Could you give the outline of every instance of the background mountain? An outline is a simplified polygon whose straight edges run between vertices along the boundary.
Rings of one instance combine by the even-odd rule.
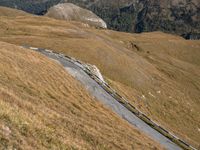
[[[81,6],[87,8],[91,10],[102,18],[107,22],[109,28],[120,31],[133,32],[137,32],[137,33],[149,31],[158,31],[156,30],[167,32],[174,33],[190,38],[198,38],[199,35],[195,33],[200,33],[200,1],[196,0],[136,0],[109,0],[111,1],[99,0],[94,1],[88,0],[84,1],[78,0],[65,0],[65,2],[72,2]],[[194,33],[194,36],[193,37],[190,35]]]
[[[14,8],[26,11],[27,12],[40,15],[47,11],[47,9],[56,4],[60,2],[60,0],[0,0],[0,6],[2,6]]]
[[[102,18],[108,24],[108,28],[120,31],[133,32],[158,31],[157,30],[166,32],[175,33],[183,36],[186,38],[198,39],[200,31],[200,2],[197,0],[135,0],[83,0],[38,0],[34,1],[20,0],[0,0],[0,5],[12,7],[22,9],[29,12],[37,14],[42,14],[46,12],[48,8],[60,2],[70,2],[80,6],[92,10],[96,14]]]

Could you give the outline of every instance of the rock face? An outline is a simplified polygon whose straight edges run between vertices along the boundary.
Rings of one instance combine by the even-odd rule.
[[[50,8],[46,14],[46,16],[47,16],[58,19],[66,20],[70,21],[69,20],[82,22],[88,24],[88,25],[103,28],[107,28],[107,26],[105,22],[100,18],[92,12],[88,10],[82,8],[70,3],[63,3],[54,6]]]

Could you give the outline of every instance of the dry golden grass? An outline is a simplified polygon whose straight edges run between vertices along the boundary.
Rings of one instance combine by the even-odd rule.
[[[126,122],[104,107],[88,94],[84,88],[62,68],[62,66],[51,60],[37,53],[9,44],[0,41],[0,149],[162,149],[159,145],[142,133],[133,128]]]
[[[1,11],[0,16],[8,16],[12,17],[10,16],[15,17],[21,15],[26,16],[30,15],[29,14],[19,10],[17,11],[14,9],[12,9],[5,7],[0,6],[0,13]]]
[[[68,22],[51,19],[46,17],[26,16],[0,16],[0,40],[19,45],[27,44],[37,47],[50,48],[90,63],[96,65],[102,72],[105,77],[115,88],[128,97],[131,102],[138,107],[152,118],[179,136],[195,146],[199,146],[200,136],[200,100],[200,45],[200,41],[187,41],[179,37],[158,32],[139,34],[133,34],[123,33],[106,30],[99,30],[92,28],[86,28],[83,24],[74,22]]]

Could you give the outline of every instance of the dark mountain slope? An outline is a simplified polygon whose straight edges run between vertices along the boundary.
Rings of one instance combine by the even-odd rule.
[[[11,7],[11,8],[15,8],[26,11],[27,12],[35,14],[40,14],[38,15],[45,13],[48,8],[60,2],[60,0],[0,0],[0,6]]]
[[[189,35],[189,38],[193,38],[193,34],[195,35],[195,39],[199,37],[200,29],[200,2],[197,0],[164,0],[166,1],[158,0],[141,0],[137,1],[133,0],[120,0],[116,1],[112,0],[108,2],[104,0],[97,0],[94,2],[89,1],[91,0],[86,1],[74,0],[65,0],[65,2],[72,2],[81,6],[86,7],[94,12],[107,22],[109,28],[121,31],[132,32],[139,32],[137,33],[148,31],[156,31],[158,30],[166,32],[175,33],[181,35],[186,34],[184,35]]]

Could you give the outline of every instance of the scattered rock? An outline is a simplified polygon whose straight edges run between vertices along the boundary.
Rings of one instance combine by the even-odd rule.
[[[153,97],[156,98],[150,91],[148,94]]]
[[[157,91],[158,94],[162,93],[160,92],[162,91]]]
[[[146,99],[145,95],[142,95],[141,97],[142,99]]]
[[[11,134],[11,131],[9,127],[4,125],[1,126],[3,127],[1,127],[4,135],[7,137]]]

